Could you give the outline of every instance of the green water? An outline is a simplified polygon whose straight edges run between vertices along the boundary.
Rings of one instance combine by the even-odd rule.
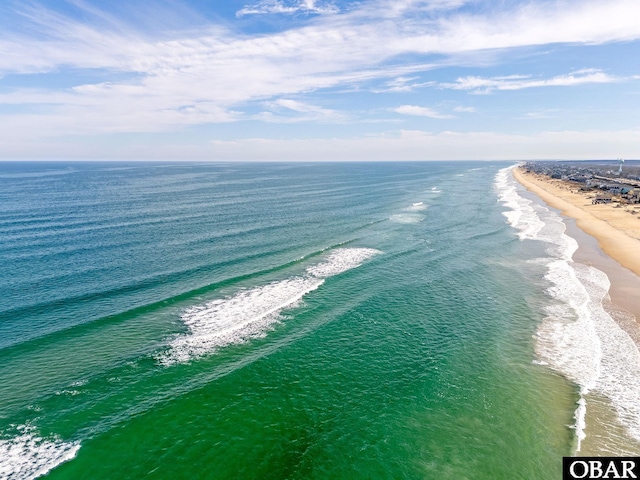
[[[526,262],[542,252],[520,241],[506,221],[494,190],[495,175],[505,164],[456,164],[260,165],[251,169],[226,165],[142,166],[113,171],[100,164],[75,165],[64,175],[38,178],[39,185],[56,182],[52,195],[87,206],[86,218],[67,212],[59,198],[52,213],[46,203],[18,212],[3,207],[4,233],[15,235],[1,250],[11,267],[4,271],[3,325],[12,336],[0,352],[2,432],[7,442],[16,441],[17,426],[29,425],[31,435],[43,438],[30,449],[46,456],[44,443],[80,446],[73,459],[49,471],[48,478],[66,478],[447,479],[560,479],[562,456],[572,454],[576,388],[551,371],[534,363],[534,337],[546,299],[541,287],[542,267]],[[238,335],[235,340],[166,366],[161,360],[176,348],[175,339],[190,335],[184,313],[215,301],[231,303],[238,318],[255,313],[244,299],[264,300],[268,286],[299,277],[337,251],[347,255],[361,247],[379,252],[337,274],[323,277],[321,285],[279,309],[273,322]],[[23,261],[50,253],[56,261],[40,260],[39,284]],[[64,235],[72,215],[88,236]],[[18,219],[31,228],[17,251]],[[33,290],[23,297],[9,293],[29,284]],[[69,195],[65,181],[85,194]],[[34,177],[19,177],[27,186]],[[56,220],[59,226],[39,225]]]

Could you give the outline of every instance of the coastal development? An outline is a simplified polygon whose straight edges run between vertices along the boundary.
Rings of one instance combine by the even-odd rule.
[[[611,165],[583,164],[576,162],[529,162],[513,170],[515,178],[529,190],[538,195],[547,203],[569,217],[574,218],[579,228],[597,239],[602,250],[625,267],[640,275],[640,258],[637,254],[640,249],[640,166],[615,167]]]
[[[630,165],[623,169],[624,160],[619,159],[617,169],[613,170],[610,164],[594,164],[584,165],[580,163],[572,162],[529,162],[523,167],[527,172],[545,175],[555,180],[562,180],[584,192],[596,192],[600,194],[593,198],[592,204],[603,203],[610,203],[614,201],[613,196],[618,196],[617,206],[631,204],[640,204],[640,165]],[[597,201],[600,199],[606,199],[606,201]]]

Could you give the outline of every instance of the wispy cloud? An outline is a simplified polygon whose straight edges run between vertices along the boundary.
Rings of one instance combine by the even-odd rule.
[[[269,110],[260,113],[258,118],[267,121],[285,123],[314,121],[323,122],[338,122],[346,120],[346,116],[338,111],[291,99],[279,99],[271,102],[266,102],[265,105]]]
[[[593,83],[612,83],[621,81],[622,79],[607,74],[598,69],[583,69],[568,74],[555,76],[547,79],[535,78],[519,75],[486,78],[474,76],[464,77],[459,78],[453,83],[441,83],[438,87],[459,90],[467,90],[473,93],[482,94],[490,93],[496,90],[517,90],[531,88],[565,86],[572,86]]]
[[[419,88],[435,85],[436,82],[432,81],[426,82],[418,82],[419,77],[415,76],[410,77],[400,76],[382,84],[382,86],[371,89],[372,92],[377,93],[401,93],[411,92]]]
[[[596,43],[640,39],[640,3],[635,0],[585,1],[572,1],[534,6],[517,7],[506,11],[471,13],[455,10],[464,2],[456,1],[378,0],[341,14],[319,18],[309,25],[267,35],[246,36],[219,26],[209,25],[206,31],[173,32],[173,40],[166,42],[158,41],[136,30],[135,26],[113,20],[96,28],[41,8],[29,10],[28,19],[45,38],[32,38],[22,35],[0,36],[0,46],[5,54],[0,57],[0,71],[19,72],[31,66],[41,71],[54,70],[65,65],[80,68],[118,68],[123,71],[155,72],[148,70],[161,63],[163,68],[176,69],[197,66],[198,61],[209,59],[224,67],[223,60],[237,58],[245,62],[259,58],[260,54],[275,59],[295,56],[316,63],[321,55],[328,71],[338,65],[351,70],[385,64],[393,68],[397,63],[388,61],[400,55],[413,54],[448,54],[564,42]],[[331,10],[331,6],[308,1],[288,4],[273,2],[263,5],[267,7],[301,10]],[[448,7],[446,15],[434,17],[427,15],[435,6]],[[377,16],[381,11],[394,12],[387,15]]]
[[[456,112],[465,113],[473,113],[477,111],[478,110],[474,107],[457,106],[452,109]]]
[[[398,107],[390,110],[400,114],[433,118],[438,119],[446,119],[453,118],[452,115],[443,114],[436,111],[431,108],[411,105],[403,105]]]
[[[437,66],[484,64],[488,50],[494,59],[500,57],[496,52],[554,43],[591,44],[640,39],[640,3],[636,0],[570,0],[520,4],[507,1],[492,9],[459,8],[477,3],[460,0],[376,0],[352,3],[350,9],[339,12],[332,2],[272,0],[245,6],[241,14],[288,13],[335,13],[314,16],[302,25],[274,32],[248,33],[236,31],[231,23],[211,23],[193,28],[148,30],[83,3],[85,18],[67,16],[34,3],[21,6],[22,24],[0,30],[0,75],[80,73],[72,86],[32,88],[3,88],[0,103],[26,107],[27,113],[1,116],[0,126],[21,138],[113,132],[160,132],[183,129],[190,125],[237,121],[252,116],[243,112],[269,105],[264,120],[283,117],[343,122],[348,114],[313,106],[316,102],[304,96],[332,89],[348,90],[363,85],[370,92],[372,83],[382,84],[381,91],[405,93],[433,82],[420,80]],[[551,78],[467,76],[440,87],[476,93],[546,86],[612,82],[620,80],[600,70],[585,70]],[[449,117],[426,107],[403,105],[395,113],[440,118]]]
[[[547,109],[543,110],[537,110],[526,113],[521,119],[530,120],[536,120],[552,118],[557,117],[559,110],[555,109]]]
[[[292,14],[296,13],[317,14],[339,13],[339,9],[332,3],[321,3],[315,0],[300,0],[295,2],[279,0],[263,0],[255,4],[246,6],[235,13],[238,18],[247,15],[276,14]]]

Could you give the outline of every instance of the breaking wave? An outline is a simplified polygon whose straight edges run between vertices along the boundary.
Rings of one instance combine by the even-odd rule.
[[[580,395],[575,414],[575,427],[578,443],[576,451],[580,451],[580,442],[586,438],[585,421],[587,406],[585,395],[591,391],[598,392],[609,399],[619,419],[633,438],[640,440],[640,385],[637,380],[640,376],[640,352],[631,338],[614,320],[604,307],[603,301],[608,295],[610,283],[606,274],[596,268],[572,261],[572,257],[578,246],[577,242],[565,233],[566,227],[559,215],[545,207],[519,196],[511,172],[512,167],[501,170],[496,177],[495,185],[500,201],[510,210],[503,212],[509,224],[517,230],[520,239],[545,242],[548,257],[534,260],[547,268],[545,278],[550,285],[546,292],[552,300],[552,304],[546,307],[544,319],[536,332],[536,351],[539,363],[547,364],[580,387]]]
[[[33,427],[23,425],[17,428],[19,434],[13,438],[0,440],[0,478],[11,480],[30,480],[40,477],[59,465],[74,458],[81,446],[77,443],[62,442],[58,439],[46,439],[39,436]]]
[[[308,267],[304,275],[292,277],[264,285],[241,291],[229,297],[212,301],[186,310],[181,318],[188,329],[188,333],[177,337],[171,342],[168,350],[159,355],[158,360],[163,365],[188,362],[193,359],[213,352],[218,348],[231,344],[241,343],[253,338],[263,337],[273,325],[281,320],[283,311],[297,306],[305,295],[321,286],[326,278],[342,273],[357,267],[371,257],[382,252],[368,248],[340,248],[331,251],[324,261]]]

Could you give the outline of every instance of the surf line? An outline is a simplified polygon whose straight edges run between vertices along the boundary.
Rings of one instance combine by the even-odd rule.
[[[47,439],[40,437],[32,426],[23,425],[17,427],[18,433],[14,438],[0,440],[0,478],[18,478],[26,480],[34,479],[44,475],[59,465],[74,458],[80,448],[80,444],[76,442],[64,442],[57,439]]]
[[[264,337],[273,325],[281,321],[283,311],[298,306],[304,296],[320,287],[326,279],[357,267],[370,258],[383,252],[370,248],[338,248],[329,252],[323,261],[307,268],[304,274],[238,292],[233,295],[190,308],[182,314],[181,319],[188,329],[187,333],[178,336],[171,341],[168,349],[156,357],[159,363],[166,366],[185,362],[210,354],[227,345],[241,343],[253,338]]]
[[[593,391],[603,395],[609,399],[618,419],[631,437],[640,441],[640,385],[636,382],[640,372],[640,352],[633,341],[604,308],[603,301],[609,291],[610,283],[605,273],[591,266],[575,263],[572,258],[579,245],[574,239],[565,234],[566,227],[561,217],[545,207],[525,199],[517,193],[515,181],[510,174],[511,167],[500,171],[496,177],[496,186],[500,199],[511,211],[503,212],[511,225],[518,230],[519,238],[546,242],[548,257],[536,260],[547,267],[545,278],[551,286],[545,291],[555,302],[545,308],[546,315],[536,334],[536,354],[549,366],[579,386],[579,397],[574,415],[577,442],[576,453],[580,451],[582,442],[586,437],[587,395]]]
[[[578,246],[575,240],[564,233],[565,228],[560,217],[553,216],[547,208],[548,218],[541,218],[543,211],[537,212],[532,201],[524,198],[518,194],[515,182],[510,175],[512,167],[500,170],[496,177],[496,188],[500,200],[509,210],[503,213],[510,225],[517,230],[519,239],[541,241],[548,245],[547,251],[548,257],[536,260],[547,268],[545,279],[552,285],[545,293],[559,302],[545,308],[546,315],[542,323],[537,329],[535,350],[539,360],[535,361],[561,373],[566,378],[579,386],[579,397],[574,415],[575,422],[572,426],[576,433],[576,453],[580,451],[581,443],[586,437],[585,431],[586,425],[585,421],[587,406],[585,396],[594,385],[599,372],[600,356],[600,348],[599,339],[594,334],[588,311],[589,298],[583,286],[577,278],[571,259]]]

